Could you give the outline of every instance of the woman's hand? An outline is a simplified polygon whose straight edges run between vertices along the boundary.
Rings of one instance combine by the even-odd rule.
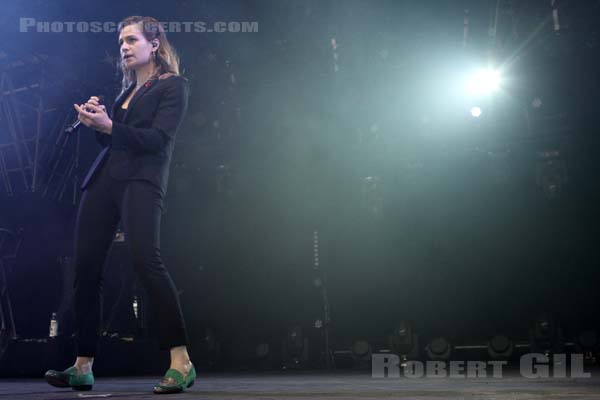
[[[86,126],[109,135],[112,133],[112,120],[109,118],[104,105],[100,105],[98,97],[93,96],[84,104],[80,105],[74,104],[74,108],[79,112],[78,119]]]

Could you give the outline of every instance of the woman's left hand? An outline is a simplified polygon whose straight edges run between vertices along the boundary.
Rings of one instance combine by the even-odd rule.
[[[98,106],[88,103],[80,105],[74,104],[74,107],[79,114],[78,117],[82,124],[93,129],[110,135],[112,132],[112,120],[108,116],[108,115],[104,106]]]

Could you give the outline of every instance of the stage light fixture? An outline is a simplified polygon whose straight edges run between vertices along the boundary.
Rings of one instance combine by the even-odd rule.
[[[270,351],[270,347],[268,343],[261,343],[257,345],[256,350],[256,357],[260,359],[266,358],[269,355]]]
[[[449,341],[442,337],[437,337],[430,341],[425,350],[428,356],[432,360],[449,360],[452,350],[452,346]]]
[[[499,72],[495,70],[491,69],[480,69],[474,73],[468,81],[467,86],[468,92],[472,95],[486,95],[491,93],[498,89],[500,85],[501,81],[501,77]]]
[[[557,326],[553,316],[548,313],[541,313],[535,320],[533,326],[530,330],[530,348],[532,352],[540,353],[548,355],[552,353],[558,353],[562,352],[564,346],[561,329]]]
[[[300,326],[294,326],[288,329],[286,337],[283,339],[282,348],[282,369],[289,369],[302,368],[307,365],[308,359],[309,344],[308,339],[304,335]]]
[[[577,338],[577,343],[582,350],[592,350],[597,349],[599,343],[598,336],[596,332],[591,330],[585,330],[580,333]]]
[[[489,356],[493,359],[501,359],[505,360],[510,358],[512,356],[514,349],[514,343],[510,338],[505,335],[501,334],[497,334],[488,341],[487,349]]]
[[[555,199],[560,198],[564,186],[568,179],[567,173],[567,169],[565,161],[561,159],[560,150],[545,150],[538,153],[538,158],[536,176],[536,183],[541,188],[548,199]]]
[[[366,340],[356,340],[353,344],[351,350],[353,357],[357,360],[370,360],[371,355],[372,351],[371,346]]]
[[[384,202],[383,193],[383,180],[378,176],[368,176],[363,179],[363,194],[365,201],[365,205],[369,213],[374,217],[381,217],[383,213]]]
[[[392,333],[388,338],[390,351],[400,357],[402,365],[405,361],[418,358],[419,354],[418,340],[418,336],[414,331],[413,325],[408,321],[402,320],[397,324],[396,324]]]
[[[590,365],[595,364],[600,358],[600,340],[597,332],[593,330],[584,330],[579,333],[574,342],[575,353],[584,354],[584,363]]]
[[[351,348],[351,353],[355,368],[367,368],[371,366],[372,349],[370,344],[365,340],[355,340]]]
[[[482,110],[480,107],[476,106],[475,106],[470,109],[470,114],[475,118],[479,118],[482,114]]]

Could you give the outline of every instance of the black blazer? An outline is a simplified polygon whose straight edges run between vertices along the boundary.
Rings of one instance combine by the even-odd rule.
[[[130,101],[122,122],[113,121],[112,135],[96,132],[96,139],[105,147],[96,158],[82,184],[82,191],[90,184],[99,170],[107,161],[110,175],[116,180],[145,180],[159,188],[164,196],[166,191],[175,136],[187,110],[189,90],[189,86],[186,79],[179,76],[171,75],[147,81],[137,92]],[[135,81],[123,94],[118,97],[112,107],[111,115],[115,115],[116,108],[121,106],[135,86]]]

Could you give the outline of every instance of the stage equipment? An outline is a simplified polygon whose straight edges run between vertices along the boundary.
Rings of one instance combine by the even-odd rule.
[[[489,355],[492,359],[499,360],[504,360],[509,359],[512,355],[515,347],[513,342],[508,336],[501,334],[496,334],[488,341],[487,346],[487,350]]]
[[[394,328],[392,334],[388,336],[388,342],[390,351],[399,356],[402,364],[403,364],[408,360],[413,360],[419,358],[418,335],[413,330],[413,326],[409,321],[401,320]]]
[[[8,229],[0,228],[0,361],[6,349],[11,340],[16,340],[18,336],[13,313],[7,276],[7,262],[10,262],[16,258],[20,248],[23,238],[21,229],[15,232]]]
[[[430,341],[427,345],[425,349],[426,353],[431,360],[449,360],[452,350],[452,346],[450,342],[443,337],[436,337]]]

